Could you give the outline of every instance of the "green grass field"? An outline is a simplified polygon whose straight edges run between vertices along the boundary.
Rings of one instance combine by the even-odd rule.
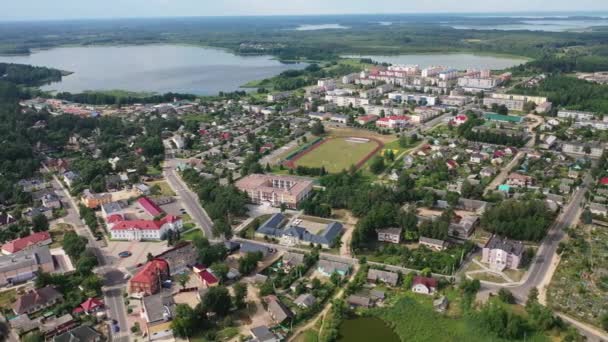
[[[349,142],[346,138],[335,138],[327,141],[312,151],[303,156],[294,163],[298,166],[313,167],[324,167],[329,172],[335,173],[347,169],[352,165],[357,164],[377,147],[377,143],[373,141],[362,143]]]

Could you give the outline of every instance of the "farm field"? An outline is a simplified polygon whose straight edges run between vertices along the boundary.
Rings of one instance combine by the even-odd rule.
[[[365,142],[356,142],[349,138],[340,137],[338,138],[331,138],[312,150],[299,157],[295,163],[297,166],[312,167],[318,168],[323,167],[330,173],[339,172],[350,167],[352,165],[356,165],[365,160],[366,157],[372,153],[379,147],[379,143],[373,140]]]
[[[603,317],[608,314],[608,309],[606,305],[606,299],[608,295],[608,243],[608,230],[604,227],[596,225],[587,225],[577,229],[575,233],[569,235],[569,241],[563,245],[561,260],[549,286],[547,294],[548,303],[556,310],[563,312],[575,318],[592,324],[596,326],[601,326]]]

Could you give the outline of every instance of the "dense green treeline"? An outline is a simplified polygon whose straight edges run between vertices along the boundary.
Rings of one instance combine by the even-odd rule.
[[[18,64],[0,63],[0,80],[8,81],[8,82],[30,86],[37,86],[49,82],[60,81],[62,77],[62,72],[59,70],[42,67]]]
[[[555,105],[571,109],[587,111],[591,111],[599,113],[608,114],[608,85],[597,84],[564,75],[558,74],[549,77],[534,88],[528,88],[520,86],[517,87],[511,92],[520,94],[546,96]],[[605,70],[608,70],[608,65],[607,65]],[[608,63],[608,57],[605,61]]]
[[[196,96],[191,94],[169,93],[160,95],[140,96],[136,96],[107,93],[108,92],[87,92],[74,94],[67,92],[57,93],[55,97],[59,99],[80,103],[96,105],[124,105],[138,103],[157,103],[170,102],[175,99],[182,100],[192,100],[196,99]]]

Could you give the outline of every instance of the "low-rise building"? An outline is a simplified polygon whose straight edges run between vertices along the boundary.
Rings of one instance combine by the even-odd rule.
[[[515,269],[519,268],[520,262],[524,252],[524,247],[522,242],[512,240],[494,235],[485,245],[482,252],[482,262],[488,263],[491,269],[497,271],[502,271],[505,269]]]
[[[140,293],[146,295],[151,295],[159,292],[163,281],[169,278],[170,274],[169,264],[165,260],[159,259],[153,259],[144,265],[129,281],[129,293]]]
[[[19,252],[26,249],[31,249],[35,247],[50,245],[52,243],[52,239],[49,232],[44,231],[42,232],[34,233],[26,237],[18,239],[13,240],[8,242],[2,246],[2,253],[7,255]]]
[[[19,297],[12,306],[13,311],[18,315],[25,314],[31,314],[55,305],[63,300],[63,295],[54,288],[50,286],[47,286],[39,289],[32,290]]]
[[[399,277],[397,273],[375,269],[369,269],[367,276],[367,281],[372,283],[381,282],[391,286],[397,286]]]
[[[412,291],[416,293],[424,294],[429,295],[434,293],[437,289],[438,283],[436,279],[429,277],[417,276],[413,278],[412,287]]]
[[[273,320],[278,324],[282,323],[293,318],[294,316],[293,312],[286,306],[274,295],[271,295],[264,298],[267,305],[267,310]]]
[[[29,248],[10,255],[0,256],[0,286],[12,285],[24,282],[34,278],[39,272],[52,273],[55,269],[53,259],[48,246],[42,246],[29,249]]]
[[[447,242],[443,240],[435,239],[421,236],[419,239],[419,244],[423,246],[425,246],[431,249],[439,251],[442,251],[447,248]]]
[[[149,240],[153,240],[157,241],[161,240],[165,237],[169,230],[178,231],[182,230],[183,226],[183,222],[181,218],[175,216],[169,215],[159,220],[123,220],[120,215],[113,215],[108,218],[108,225],[112,239],[134,241]]]
[[[58,336],[54,337],[53,342],[100,342],[102,339],[102,335],[89,326],[87,325],[81,325],[69,331]]]
[[[165,340],[173,337],[173,332],[171,328],[171,321],[175,315],[175,311],[176,305],[171,294],[172,293],[163,292],[147,296],[142,298],[141,318],[145,320],[146,325],[143,329],[147,336],[149,341],[161,340]]]
[[[316,298],[311,294],[307,293],[299,296],[294,300],[294,304],[301,308],[310,308],[315,304],[316,300]]]
[[[251,201],[256,204],[268,203],[273,206],[277,207],[283,204],[292,209],[296,209],[303,200],[307,199],[313,187],[313,181],[307,178],[291,176],[268,175],[258,174],[253,174],[238,180],[235,184],[238,189],[247,193]]]
[[[381,118],[376,121],[376,125],[377,127],[394,129],[395,128],[402,128],[406,126],[409,122],[409,120],[410,120],[408,116],[398,115],[391,115],[393,116],[389,116],[382,118]]]
[[[604,151],[604,147],[602,144],[595,142],[565,142],[562,146],[562,153],[581,155],[587,155],[590,157],[597,158],[601,157]]]
[[[329,277],[335,273],[343,277],[349,274],[351,269],[351,265],[344,263],[322,259],[318,261],[317,270],[323,275]]]
[[[89,189],[85,189],[81,197],[81,200],[86,207],[93,209],[95,209],[104,204],[112,202],[112,195],[109,193],[94,193]]]
[[[395,244],[399,244],[401,240],[402,230],[401,228],[389,228],[385,229],[378,229],[377,231],[378,237],[378,241],[383,242],[387,242]]]

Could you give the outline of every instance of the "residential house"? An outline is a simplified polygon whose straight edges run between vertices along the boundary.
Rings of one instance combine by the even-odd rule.
[[[398,282],[399,276],[398,274],[393,272],[375,269],[369,269],[367,276],[367,281],[372,283],[381,282],[388,285],[393,286],[397,286]]]
[[[484,167],[480,172],[480,176],[486,178],[493,177],[496,173],[496,169],[493,167]]]
[[[501,272],[505,269],[518,269],[524,252],[524,247],[521,241],[516,241],[494,235],[486,244],[483,249],[481,262],[489,264],[490,269]]]
[[[252,328],[251,327],[250,333],[253,339],[252,342],[280,342],[281,340],[278,336],[271,331],[267,326],[260,326]]]
[[[38,289],[32,290],[19,297],[12,306],[13,311],[18,315],[25,314],[31,314],[52,306],[62,301],[63,301],[63,295],[54,288],[50,286],[48,286]]]
[[[214,275],[210,269],[204,269],[200,271],[197,274],[201,282],[203,287],[208,288],[218,286],[220,282],[220,279],[216,276]]]
[[[165,260],[159,259],[153,259],[144,265],[129,281],[129,293],[142,293],[145,295],[150,295],[158,293],[161,287],[162,282],[170,277],[170,272],[169,265]]]
[[[73,310],[73,313],[78,314],[83,313],[87,315],[91,315],[96,313],[105,309],[105,305],[102,299],[90,297]]]
[[[413,278],[412,287],[412,291],[416,293],[424,294],[429,295],[434,293],[437,289],[438,283],[436,279],[429,277],[417,276]]]
[[[54,316],[40,320],[38,327],[43,336],[48,339],[56,335],[62,334],[73,328],[77,324],[72,315],[68,314],[58,317]]]
[[[97,194],[99,193],[94,193],[89,189],[85,189],[81,197],[81,200],[87,208],[95,209],[104,204],[112,202],[112,195],[109,193],[105,193]]]
[[[532,177],[518,173],[511,173],[507,178],[506,182],[508,186],[517,187],[523,187],[530,186],[534,184],[534,180]]]
[[[305,255],[300,253],[288,252],[286,252],[283,256],[282,261],[283,267],[286,268],[290,269],[295,268],[304,264]]]
[[[479,217],[474,215],[470,215],[472,216],[457,217],[457,221],[451,222],[448,228],[448,235],[452,237],[462,239],[466,239],[470,237],[474,231],[479,221]]]
[[[328,277],[335,273],[336,273],[343,277],[349,274],[351,269],[351,265],[344,263],[332,261],[322,259],[318,261],[317,270],[323,275]]]
[[[66,185],[70,188],[71,188],[76,181],[80,178],[78,174],[76,172],[70,171],[68,171],[63,174],[63,180]]]
[[[355,308],[363,307],[364,308],[368,308],[372,306],[371,298],[359,295],[353,295],[355,294],[348,296],[346,301],[349,306],[354,309]]]
[[[143,297],[142,300],[141,318],[145,320],[146,324],[145,328],[143,329],[147,336],[149,341],[161,340],[165,340],[173,337],[173,332],[171,328],[171,321],[175,315],[175,311],[176,305],[170,292],[163,292]]]
[[[447,248],[447,242],[443,240],[435,239],[421,236],[419,239],[419,245],[428,247],[428,248],[439,251],[442,251]]]
[[[42,190],[47,188],[51,185],[49,183],[43,180],[39,179],[28,179],[26,180],[21,180],[17,182],[17,185],[21,187],[24,192],[33,192]]]
[[[316,300],[316,298],[311,294],[307,293],[299,296],[294,300],[294,304],[301,308],[310,308],[315,304]]]
[[[282,323],[293,318],[294,316],[290,309],[285,306],[275,295],[271,295],[264,298],[267,305],[267,310],[274,321],[278,324]]]
[[[58,336],[54,337],[53,342],[100,342],[102,339],[102,335],[89,326],[87,325],[81,325],[69,331]]]
[[[378,237],[378,241],[383,242],[387,242],[395,244],[399,244],[401,239],[402,232],[402,228],[389,228],[385,229],[378,229],[377,231]]]

